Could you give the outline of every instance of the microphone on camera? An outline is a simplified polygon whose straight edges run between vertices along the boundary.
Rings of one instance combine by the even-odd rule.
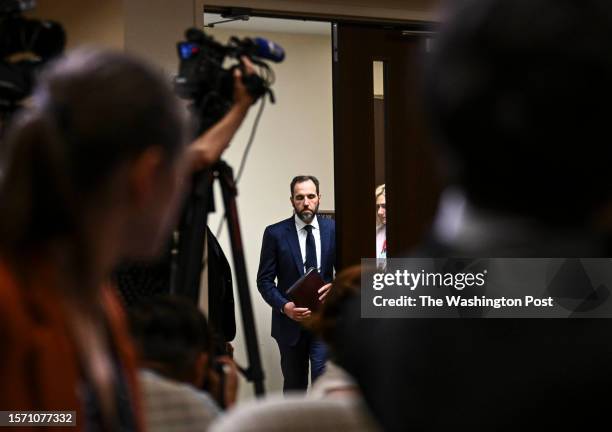
[[[261,37],[257,37],[250,40],[255,50],[254,54],[258,57],[278,63],[283,61],[285,57],[285,52],[283,48],[279,45],[273,42]]]

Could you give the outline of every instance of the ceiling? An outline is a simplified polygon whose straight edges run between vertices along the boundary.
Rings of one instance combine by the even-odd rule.
[[[237,30],[251,33],[262,32],[291,33],[289,34],[305,34],[331,36],[331,23],[327,22],[285,19],[254,17],[250,17],[248,21],[236,21],[216,25],[214,28],[219,29],[225,29],[235,31]],[[204,24],[206,25],[212,22],[224,20],[219,14],[204,13]]]

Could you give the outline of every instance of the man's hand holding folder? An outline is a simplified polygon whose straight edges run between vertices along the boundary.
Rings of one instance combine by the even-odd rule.
[[[316,269],[312,268],[286,291],[288,296],[292,301],[284,305],[283,310],[285,314],[296,321],[301,321],[310,317],[312,312],[316,312],[328,294],[332,283],[326,284],[316,270]]]

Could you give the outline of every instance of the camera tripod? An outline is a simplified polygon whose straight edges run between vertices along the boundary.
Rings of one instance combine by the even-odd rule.
[[[244,335],[246,340],[248,367],[241,370],[246,379],[254,383],[255,393],[258,397],[265,393],[263,382],[264,375],[262,370],[246,268],[244,252],[240,228],[236,201],[237,191],[232,169],[225,161],[219,161],[213,166],[194,175],[192,188],[183,217],[179,233],[177,256],[173,258],[173,264],[171,274],[171,292],[184,294],[197,298],[200,286],[200,278],[203,268],[204,239],[206,234],[208,214],[214,207],[213,187],[215,179],[220,183],[227,220],[242,318]]]

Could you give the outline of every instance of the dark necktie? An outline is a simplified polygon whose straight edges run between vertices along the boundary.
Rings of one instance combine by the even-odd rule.
[[[312,232],[313,228],[311,225],[307,225],[303,228],[307,231],[306,244],[306,252],[305,267],[306,271],[314,267],[317,272],[318,270],[317,259],[316,246],[314,236]]]

